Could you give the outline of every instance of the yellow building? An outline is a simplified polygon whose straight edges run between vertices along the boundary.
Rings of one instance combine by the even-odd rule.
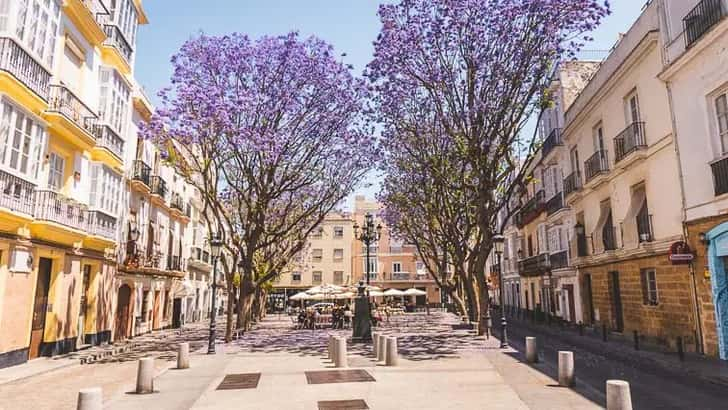
[[[33,358],[69,352],[90,344],[97,344],[111,340],[116,302],[116,260],[119,228],[123,202],[124,161],[131,112],[133,84],[132,69],[137,24],[147,22],[140,1],[118,0],[112,10],[99,1],[11,0],[0,11],[0,367],[17,364]]]

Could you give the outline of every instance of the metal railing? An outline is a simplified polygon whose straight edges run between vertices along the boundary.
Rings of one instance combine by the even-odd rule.
[[[728,156],[710,164],[713,176],[714,190],[716,196],[728,193]]]
[[[49,111],[60,113],[90,134],[95,135],[94,131],[95,123],[98,117],[89,107],[82,102],[80,98],[73,93],[69,88],[64,85],[50,85],[50,92]]]
[[[550,269],[558,269],[568,267],[568,252],[569,251],[565,250],[554,252],[549,254]]]
[[[90,234],[113,240],[116,239],[117,223],[117,218],[108,215],[99,211],[88,211],[88,231]]]
[[[727,14],[722,4],[722,0],[701,0],[683,19],[686,47],[690,47],[714,26]]]
[[[39,220],[54,222],[71,228],[83,231],[87,231],[87,210],[86,206],[50,190],[36,190],[35,205],[35,218]]]
[[[563,196],[561,192],[557,193],[557,194],[547,201],[545,206],[548,215],[552,215],[562,209],[565,208],[564,203]]]
[[[47,70],[36,60],[28,53],[13,39],[5,37],[0,37],[0,70],[8,72],[41,97],[44,101],[48,101],[51,73]]]
[[[124,156],[124,141],[109,125],[103,124],[97,124],[94,128],[94,134],[96,138],[97,146],[108,150],[119,158],[123,160]]]
[[[150,178],[151,170],[150,166],[145,163],[141,160],[135,160],[133,166],[133,170],[132,179],[139,181],[143,183],[148,186],[150,186]]]
[[[103,1],[97,0],[82,0],[82,2],[94,17],[97,24],[103,29],[103,27],[109,20],[110,13]]]
[[[620,161],[629,154],[640,149],[646,148],[647,146],[645,135],[645,122],[635,122],[631,124],[616,137],[614,138],[615,158],[615,163]]]
[[[539,190],[524,204],[516,215],[516,224],[521,227],[533,221],[543,211],[544,207],[545,192],[543,190]]]
[[[12,211],[24,213],[30,215],[34,215],[35,197],[35,185],[4,171],[0,170],[0,207],[6,208]]]
[[[393,272],[391,275],[391,280],[395,280],[393,281],[400,280],[410,280],[410,279],[412,275],[408,272]]]
[[[561,134],[561,128],[556,128],[551,131],[549,135],[544,141],[542,147],[542,157],[546,156],[557,146],[563,145]]]
[[[539,274],[549,269],[550,266],[549,255],[546,253],[541,254],[530,257],[523,259],[518,262],[518,266],[519,274],[523,276],[531,276]]]
[[[126,39],[123,34],[120,28],[115,25],[108,24],[104,26],[104,30],[107,36],[107,39],[104,44],[111,46],[116,48],[128,63],[130,63],[133,50],[131,46]]]
[[[170,206],[172,209],[176,209],[181,212],[184,213],[184,202],[181,196],[177,193],[172,193],[170,201]]]
[[[568,196],[568,195],[581,189],[582,185],[581,179],[581,175],[579,171],[574,171],[565,178],[563,182],[563,189],[564,197]]]
[[[602,230],[602,240],[604,248],[604,251],[617,250],[616,233],[616,228],[613,226],[605,225]]]
[[[584,168],[586,180],[587,182],[596,176],[609,170],[608,155],[607,150],[598,150],[590,157],[584,163]]]
[[[584,257],[588,256],[588,248],[587,235],[585,234],[578,234],[576,235],[576,239],[577,255],[580,257]]]
[[[159,196],[166,199],[167,191],[166,181],[160,176],[155,175],[151,177],[151,194]]]
[[[174,255],[172,256],[168,256],[167,263],[167,270],[180,271],[182,271],[182,268],[181,259],[179,255]]]
[[[652,216],[646,212],[642,212],[637,214],[636,219],[638,238],[639,243],[650,242],[654,240],[654,235],[652,221]]]

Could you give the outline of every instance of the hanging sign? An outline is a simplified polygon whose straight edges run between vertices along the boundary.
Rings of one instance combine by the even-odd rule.
[[[669,255],[669,260],[675,265],[684,264],[688,264],[694,259],[694,255],[692,251],[687,243],[683,241],[679,241],[674,243],[670,246]]]

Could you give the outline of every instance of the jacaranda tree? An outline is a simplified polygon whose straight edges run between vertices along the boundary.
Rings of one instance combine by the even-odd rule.
[[[441,212],[469,212],[454,222],[461,237],[446,239],[439,247],[445,249],[459,243],[467,275],[477,279],[481,335],[484,331],[489,298],[487,288],[486,261],[492,247],[492,237],[504,228],[498,215],[512,197],[521,194],[525,173],[538,148],[536,134],[522,132],[527,121],[551,102],[546,91],[555,62],[573,57],[588,39],[587,33],[594,29],[609,11],[609,5],[595,0],[402,0],[397,3],[380,6],[381,31],[375,43],[375,53],[366,74],[374,91],[378,120],[383,126],[384,145],[396,162],[385,166],[388,175],[381,198],[387,207],[394,205],[402,181],[424,180],[439,189],[439,195],[454,195],[452,203],[441,207],[436,196],[429,199],[434,204],[426,209],[399,207],[393,218],[417,221],[448,220]],[[458,172],[458,180],[453,183],[452,175],[433,169],[428,164],[437,153],[411,154],[402,140],[416,141],[424,136],[441,139],[449,164],[441,164],[441,169]],[[423,192],[418,192],[411,200],[421,201]],[[411,238],[415,243],[426,240],[424,236]]]
[[[314,37],[301,39],[296,32],[285,35],[252,40],[245,35],[201,36],[187,41],[172,59],[173,71],[170,87],[159,94],[163,103],[143,133],[166,150],[169,161],[200,191],[210,223],[210,230],[224,231],[227,250],[240,270],[238,325],[244,325],[257,290],[276,277],[303,248],[310,233],[360,182],[368,170],[374,145],[363,107],[368,94],[365,82],[352,76],[348,67],[338,61],[331,46]],[[229,313],[227,335],[229,339],[232,317]],[[227,270],[239,270],[236,265]]]

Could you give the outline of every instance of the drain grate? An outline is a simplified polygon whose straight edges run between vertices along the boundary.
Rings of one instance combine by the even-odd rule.
[[[308,384],[346,383],[361,382],[371,382],[376,381],[369,373],[364,370],[358,369],[353,369],[351,370],[340,370],[318,371],[311,371],[305,372]]]
[[[324,401],[318,401],[318,409],[321,410],[368,410],[369,408],[364,400],[358,400],[346,400]]]
[[[253,389],[257,387],[260,379],[261,373],[249,373],[247,374],[230,374],[226,375],[220,384],[217,388],[217,390]]]

